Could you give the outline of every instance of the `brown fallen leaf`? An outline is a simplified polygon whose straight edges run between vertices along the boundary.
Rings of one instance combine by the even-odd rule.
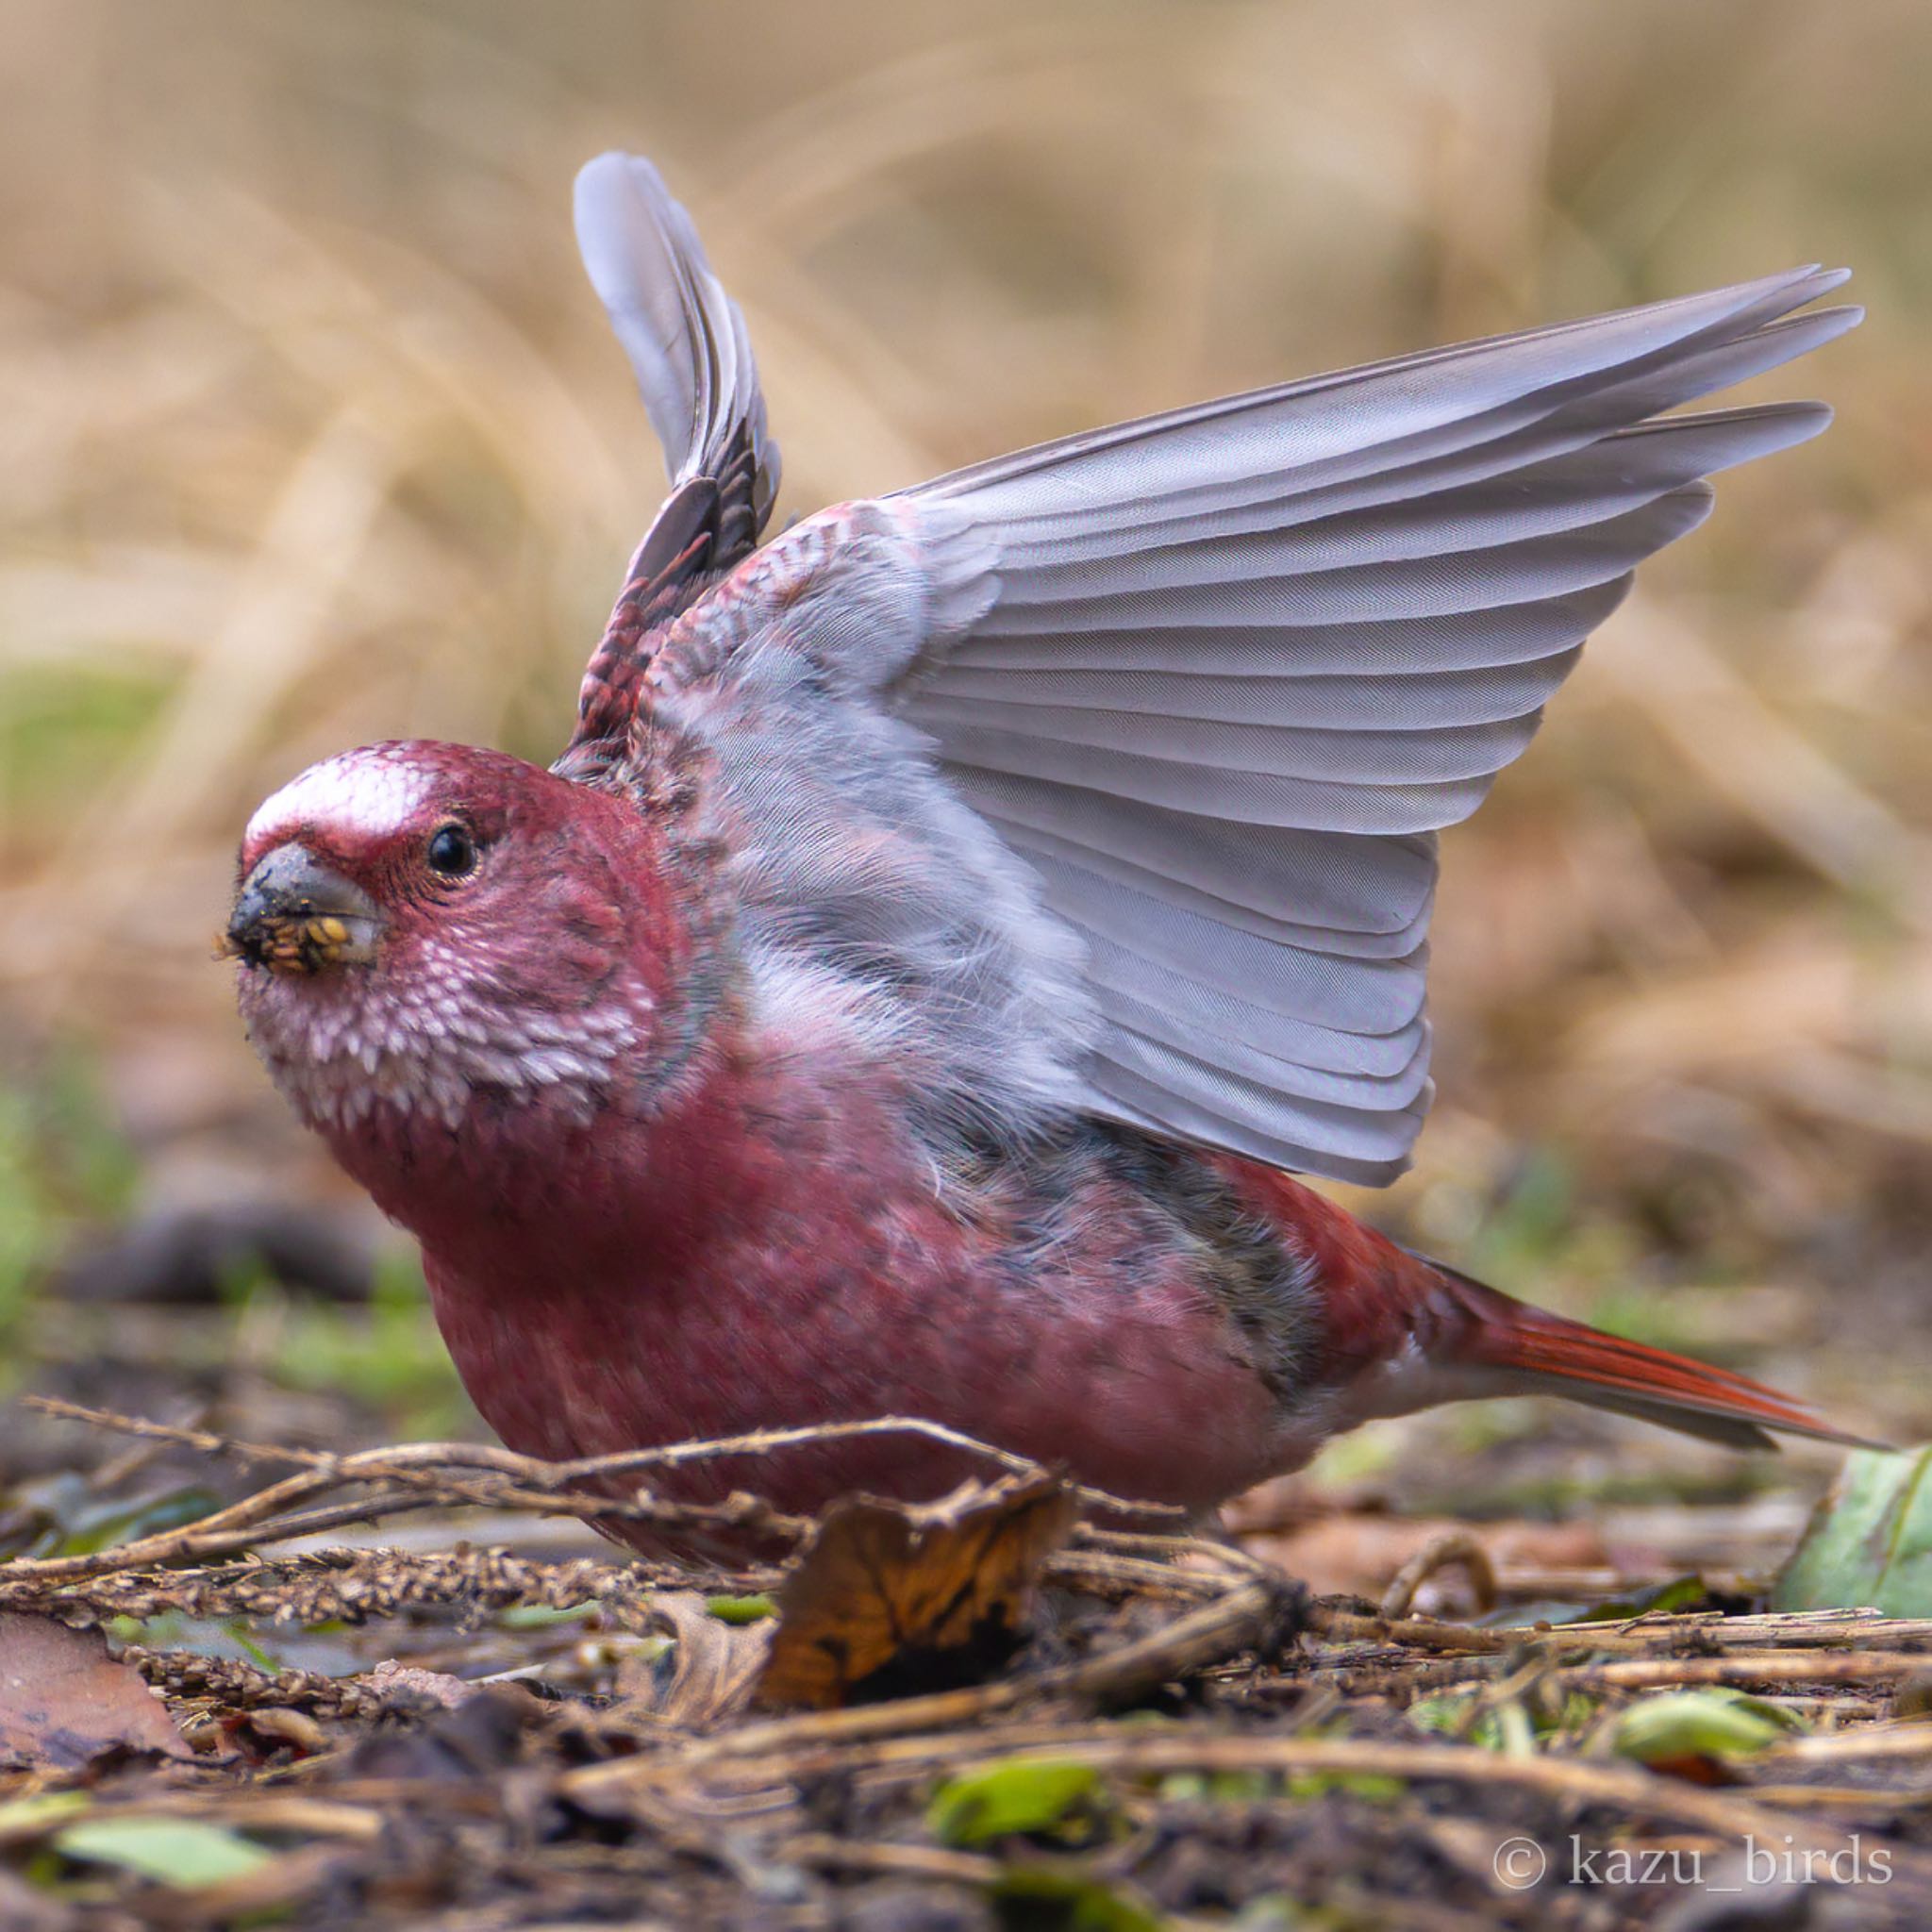
[[[860,1496],[835,1505],[778,1594],[780,1619],[757,1690],[768,1704],[824,1708],[974,1682],[1012,1652],[1028,1624],[1039,1568],[1070,1533],[1077,1507],[1063,1484],[1050,1475],[969,1484],[933,1505],[915,1507]]]
[[[658,1720],[683,1726],[703,1727],[736,1713],[748,1701],[769,1651],[774,1629],[768,1619],[748,1624],[731,1624],[712,1613],[706,1596],[694,1591],[657,1592],[650,1604],[652,1623],[674,1640],[667,1671],[620,1672],[620,1682],[628,1688],[638,1706]]]
[[[380,1660],[367,1674],[365,1680],[373,1689],[413,1705],[423,1713],[437,1708],[455,1710],[475,1694],[478,1686],[453,1674],[405,1664],[392,1657]]]
[[[157,1753],[187,1761],[196,1755],[159,1700],[134,1669],[109,1657],[105,1637],[98,1631],[74,1629],[50,1618],[0,1610],[0,1763],[78,1772],[113,1750]]]
[[[1587,1524],[1469,1524],[1442,1518],[1407,1518],[1358,1513],[1340,1513],[1304,1524],[1284,1533],[1252,1534],[1241,1540],[1248,1552],[1307,1584],[1315,1593],[1355,1595],[1379,1602],[1400,1572],[1433,1544],[1459,1532],[1473,1537],[1482,1547],[1493,1571],[1608,1569],[1612,1560],[1598,1530]],[[1452,1569],[1434,1579],[1416,1604],[1429,1614],[1467,1614],[1480,1607],[1471,1597],[1466,1574]]]

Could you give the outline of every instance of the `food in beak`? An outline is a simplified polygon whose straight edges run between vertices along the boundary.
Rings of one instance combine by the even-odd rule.
[[[268,852],[242,882],[218,951],[250,965],[287,974],[312,974],[330,968],[371,960],[384,923],[378,907],[358,886],[322,863],[300,843],[288,843]]]

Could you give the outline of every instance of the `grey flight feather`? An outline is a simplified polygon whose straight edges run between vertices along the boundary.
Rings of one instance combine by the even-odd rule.
[[[1588,635],[1623,597],[1638,562],[1704,520],[1712,473],[1815,436],[1829,411],[1807,403],[1661,416],[1826,342],[1857,321],[1856,309],[1800,310],[1845,276],[1807,268],[1723,291],[1376,364],[1081,434],[807,520],[753,558],[663,636],[658,682],[720,745],[748,901],[770,930],[810,930],[818,959],[864,879],[850,853],[924,852],[923,948],[853,967],[928,1073],[952,1057],[956,1087],[1000,1094],[1004,1038],[1035,1111],[1074,1107],[1293,1168],[1376,1183],[1403,1170],[1430,1098],[1424,975],[1438,829],[1467,815],[1528,740]],[[677,474],[708,434],[724,375],[691,346],[697,337],[742,345],[742,328],[656,176],[587,175],[593,200],[656,195],[654,230],[683,237],[679,271],[607,211],[585,247]],[[748,692],[783,687],[793,724],[766,734],[756,777],[741,743]],[[858,745],[900,767],[891,787],[860,770]],[[808,791],[812,863],[789,858]],[[950,974],[930,938],[945,929],[966,956]],[[966,835],[960,800],[996,838]],[[914,731],[880,734],[880,708]]]
[[[687,211],[670,195],[655,167],[642,158],[612,152],[599,157],[581,169],[575,187],[575,224],[585,268],[630,362],[652,423],[663,447],[674,490],[698,477],[720,478],[741,450],[750,457],[752,536],[764,525],[779,482],[779,451],[766,432],[764,402],[742,316],[713,273]]]

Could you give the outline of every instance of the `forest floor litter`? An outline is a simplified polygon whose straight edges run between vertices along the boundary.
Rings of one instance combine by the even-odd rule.
[[[0,1564],[0,1924],[50,1932],[254,1924],[461,1928],[569,1925],[917,1928],[1372,1927],[1924,1926],[1932,1914],[1932,1621],[1854,1611],[1767,1612],[1738,1576],[1624,1574],[1571,1535],[1539,1564],[1532,1525],[1415,1524],[1381,1598],[1312,1593],[1274,1558],[1295,1545],[1291,1488],[1250,1501],[1227,1538],[1109,1532],[1055,1475],[989,1456],[987,1478],[925,1509],[849,1498],[818,1522],[776,1516],[749,1494],[697,1511],[652,1496],[649,1469],[719,1444],[628,1457],[625,1512],[665,1530],[751,1524],[791,1554],[749,1569],[520,1551],[611,1472],[458,1441],[325,1455],[51,1404],[41,1407],[136,1444],[102,1465],[122,1479],[134,1453],[190,1452],[248,1477],[233,1502],[108,1544]],[[1328,1509],[1325,1534],[1387,1538],[1391,1520]],[[1447,1592],[1468,1618],[1420,1610]]]

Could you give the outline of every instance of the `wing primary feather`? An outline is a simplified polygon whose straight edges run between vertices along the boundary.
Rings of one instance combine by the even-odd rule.
[[[1088,1058],[1093,1106],[1124,1121],[1347,1179],[1386,1180],[1401,1170],[1428,1099],[1422,989],[1438,829],[1468,815],[1527,741],[1591,630],[1617,607],[1641,559],[1697,527],[1711,508],[1708,475],[1817,435],[1830,412],[1801,402],[1664,415],[1826,343],[1857,322],[1857,309],[1806,308],[1841,283],[1841,273],[1803,269],[1725,290],[1257,391],[994,458],[891,498],[927,558],[931,639],[886,688],[892,708],[927,736],[948,776],[1038,874],[1044,902],[1082,937],[1102,1026]]]

